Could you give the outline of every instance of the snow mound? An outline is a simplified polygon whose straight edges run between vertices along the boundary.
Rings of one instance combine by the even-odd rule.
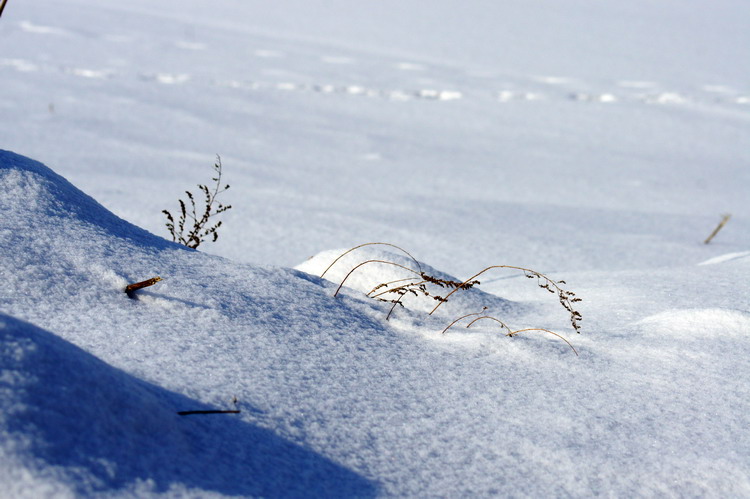
[[[229,495],[297,497],[371,496],[376,487],[368,480],[311,449],[303,437],[289,438],[296,423],[286,420],[287,403],[269,403],[289,382],[275,364],[308,363],[322,356],[341,366],[349,365],[351,336],[371,337],[384,330],[350,300],[334,300],[326,290],[326,283],[294,270],[240,265],[168,242],[122,220],[41,163],[4,150],[0,155],[0,237],[4,242],[0,256],[1,354],[2,378],[0,460],[10,463],[0,473],[0,483],[16,483],[12,496],[79,495],[100,492],[142,496],[169,491],[174,495]],[[236,394],[243,415],[179,418],[176,411],[225,407]],[[157,275],[165,279],[155,287],[142,290],[131,300],[123,291],[126,284]],[[252,352],[263,352],[260,360],[247,361]],[[251,403],[257,398],[266,402],[259,410]]]
[[[404,250],[386,243],[369,243],[352,251],[347,249],[327,250],[319,253],[294,268],[327,279],[337,286],[342,284],[346,287],[354,289],[371,297],[391,301],[400,299],[398,294],[387,290],[397,290],[405,286],[424,284],[429,297],[415,287],[415,293],[408,292],[399,300],[407,309],[422,313],[429,313],[441,302],[436,298],[445,297],[454,289],[448,285],[425,282],[424,275],[445,281],[461,284],[463,280],[442,272],[416,259]],[[487,307],[487,313],[505,317],[524,309],[523,305],[514,303],[483,291],[476,286],[455,292],[436,312],[440,316],[456,318],[461,315],[478,312]]]
[[[293,444],[264,429],[242,422],[233,415],[197,416],[178,416],[177,411],[210,409],[207,405],[142,381],[114,368],[51,333],[0,313],[0,457],[4,464],[0,476],[6,492],[14,497],[69,496],[104,492],[140,495],[170,491],[176,495],[203,497],[211,493],[296,497],[371,495],[374,489],[367,481],[309,450]]]
[[[0,228],[6,236],[17,239],[17,232],[37,228],[42,224],[46,225],[45,229],[50,237],[64,237],[83,224],[89,224],[112,235],[161,248],[171,244],[125,221],[111,213],[92,198],[75,187],[65,179],[41,163],[9,151],[0,150],[0,187],[4,195],[0,198],[0,209],[6,214]]]
[[[718,336],[750,339],[750,313],[734,310],[718,308],[703,308],[701,309],[677,309],[669,310],[647,317],[638,323],[647,326],[658,335],[714,337]]]

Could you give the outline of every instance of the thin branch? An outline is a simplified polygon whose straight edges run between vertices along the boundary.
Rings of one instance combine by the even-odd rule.
[[[124,291],[129,297],[133,298],[135,291],[147,287],[151,286],[157,283],[163,279],[158,276],[147,280],[127,285]]]
[[[423,280],[422,281],[410,283],[393,288],[387,289],[379,293],[369,296],[372,298],[377,298],[385,294],[393,292],[397,292],[402,290],[405,292],[412,288],[418,286],[422,284],[428,283],[431,281]]]
[[[441,334],[443,334],[454,325],[461,320],[467,317],[478,315],[487,310],[487,307],[483,307],[483,309],[479,312],[467,314],[456,319],[452,322],[443,330]]]
[[[722,219],[714,230],[704,242],[704,244],[709,244],[710,242],[727,223],[731,217],[731,214],[723,214]]]
[[[545,332],[556,336],[566,342],[578,357],[579,354],[573,345],[565,338],[561,335],[552,331],[542,328],[527,328],[525,329],[517,330],[512,333],[514,334],[508,334],[508,336],[514,336],[519,333],[523,332],[532,331],[536,331]]]
[[[465,285],[471,281],[475,279],[484,273],[490,270],[498,268],[503,268],[519,270],[526,272],[530,272],[536,275],[541,276],[550,281],[550,279],[543,275],[530,269],[520,267],[501,265],[487,267],[470,278],[462,282],[461,285],[456,288],[446,295],[445,301],[454,293],[460,289]],[[428,315],[432,315],[443,302],[439,302]]]
[[[399,282],[410,281],[415,281],[419,279],[415,277],[411,277],[413,278],[409,278],[399,279],[395,280],[384,283],[379,284],[373,288],[370,292],[367,293],[367,296],[373,297],[371,295],[377,290]]]
[[[7,2],[7,0],[0,0],[0,16],[1,18],[2,14]]]
[[[213,167],[216,176],[211,179],[216,183],[212,191],[204,184],[198,184],[198,188],[203,194],[205,206],[203,214],[199,219],[195,197],[190,191],[185,191],[191,208],[188,210],[186,202],[181,199],[178,200],[180,207],[180,215],[176,227],[174,218],[168,210],[161,210],[167,218],[166,225],[174,241],[190,248],[196,248],[208,238],[215,242],[219,236],[217,231],[222,225],[222,220],[210,225],[210,219],[232,208],[232,205],[224,205],[216,199],[218,195],[230,188],[229,184],[222,186],[222,168],[221,157],[217,155]],[[192,223],[192,228],[185,235],[186,223]]]

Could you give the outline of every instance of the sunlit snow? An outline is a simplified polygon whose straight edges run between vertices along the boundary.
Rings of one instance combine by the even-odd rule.
[[[464,2],[260,0],[94,2],[90,0],[8,0],[0,23],[0,497],[71,497],[733,497],[750,496],[750,116],[750,4],[742,0],[650,1],[521,0]],[[162,211],[210,180],[217,153],[230,188],[220,198],[234,208],[221,215],[220,239],[193,250],[170,242]],[[435,310],[448,289],[418,288],[428,277],[459,283],[493,265],[470,290],[461,290]],[[580,296],[581,334],[556,295],[538,286],[551,281]],[[128,297],[124,286],[158,276],[163,280]],[[395,304],[381,285],[414,287]],[[703,243],[725,213],[732,217],[709,244]],[[552,281],[541,280],[510,267],[533,269]],[[240,411],[184,416],[183,411]]]

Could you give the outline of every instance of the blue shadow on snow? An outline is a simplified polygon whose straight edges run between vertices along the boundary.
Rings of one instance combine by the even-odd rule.
[[[32,445],[23,452],[42,468],[55,466],[64,480],[80,495],[119,492],[207,491],[236,496],[260,496],[272,498],[315,497],[374,497],[379,490],[375,483],[311,450],[282,438],[271,431],[241,420],[241,415],[230,414],[179,416],[178,411],[211,409],[204,404],[145,382],[107,364],[52,333],[0,313],[0,365],[17,375],[0,378],[0,390],[10,394],[0,405],[7,417],[9,435],[31,438]]]

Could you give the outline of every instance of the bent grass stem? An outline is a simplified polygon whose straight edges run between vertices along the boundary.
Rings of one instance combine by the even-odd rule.
[[[419,270],[418,274],[422,274],[422,269],[419,263],[409,252],[398,246],[390,243],[380,242],[369,242],[354,247],[348,250],[334,260],[325,270],[320,277],[324,277],[327,272],[342,258],[346,255],[358,249],[366,246],[375,245],[382,245],[392,247],[401,251],[413,260]]]

